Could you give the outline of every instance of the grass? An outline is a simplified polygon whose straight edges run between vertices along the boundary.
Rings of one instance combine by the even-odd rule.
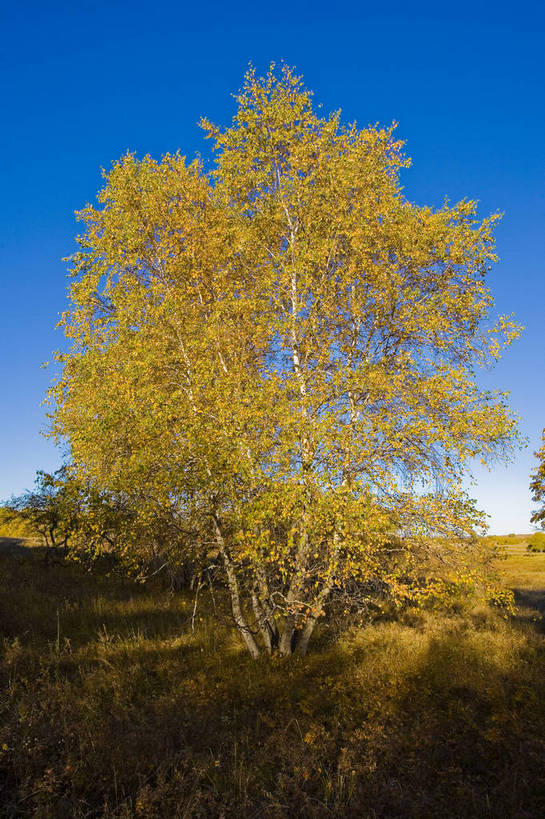
[[[506,548],[504,559],[498,562],[498,569],[505,585],[511,588],[519,588],[529,590],[543,590],[545,595],[545,553],[533,552],[529,551],[525,541],[524,543]]]
[[[481,605],[456,613],[414,611],[350,632],[333,645],[323,633],[316,649],[305,659],[251,661],[222,622],[198,613],[192,634],[193,598],[111,577],[91,575],[76,566],[43,566],[40,549],[1,555],[0,626],[2,639],[0,713],[0,812],[7,817],[355,817],[540,817],[545,815],[545,647],[540,610],[545,594],[545,555],[528,553],[523,545],[514,545],[499,566],[506,585],[530,596],[512,619]]]

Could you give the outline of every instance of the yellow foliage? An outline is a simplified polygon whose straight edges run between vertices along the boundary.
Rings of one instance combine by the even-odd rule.
[[[221,558],[233,603],[233,618],[253,655],[260,653],[254,633],[261,631],[267,649],[289,654],[296,642],[303,653],[314,625],[338,588],[361,599],[375,582],[393,597],[418,599],[474,584],[477,564],[474,533],[484,520],[461,490],[470,459],[506,454],[515,437],[515,423],[502,395],[479,390],[474,367],[492,362],[520,330],[508,316],[484,330],[494,300],[484,280],[494,260],[493,231],[498,215],[479,220],[473,200],[433,209],[412,204],[403,195],[398,173],[409,165],[394,128],[343,126],[339,113],[321,117],[312,107],[312,96],[288,67],[263,76],[247,72],[232,125],[224,130],[202,121],[218,157],[213,172],[177,154],[158,160],[126,154],[107,172],[97,206],[88,206],[79,214],[85,228],[72,261],[71,307],[60,321],[72,348],[60,357],[64,371],[52,390],[55,435],[67,439],[77,470],[99,486],[136,498],[141,515],[165,508],[187,535],[182,548],[206,565],[212,554]],[[247,595],[255,617],[249,624],[242,602]]]

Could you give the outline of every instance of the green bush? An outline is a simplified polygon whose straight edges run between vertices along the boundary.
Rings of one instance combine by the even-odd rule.
[[[537,532],[531,536],[528,542],[528,550],[535,552],[545,552],[545,532]]]

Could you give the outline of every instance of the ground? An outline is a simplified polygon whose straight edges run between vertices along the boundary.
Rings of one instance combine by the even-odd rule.
[[[335,640],[324,631],[307,659],[250,661],[229,629],[208,615],[206,594],[191,629],[194,598],[103,574],[93,576],[79,566],[44,565],[42,550],[15,538],[0,543],[0,635],[3,641],[0,662],[0,814],[9,817],[322,817],[518,817],[526,819],[545,816],[545,643],[542,614],[545,609],[545,554],[531,554],[523,544],[508,547],[498,567],[506,587],[514,588],[519,606],[513,616],[476,602],[447,611],[412,611],[384,616]]]

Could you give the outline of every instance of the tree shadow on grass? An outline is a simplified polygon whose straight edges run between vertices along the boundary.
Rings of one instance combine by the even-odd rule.
[[[60,637],[69,639],[74,647],[96,641],[99,633],[104,640],[115,634],[119,637],[150,636],[173,636],[187,629],[191,614],[188,599],[180,595],[173,596],[156,585],[149,587],[123,577],[89,572],[75,563],[44,564],[45,548],[27,549],[23,547],[21,552],[0,553],[0,570],[3,580],[0,590],[0,635],[7,639],[24,638],[26,642],[45,643]]]
[[[545,655],[542,649],[539,662],[529,666],[519,657],[515,663],[507,656],[503,662],[499,651],[493,657],[487,656],[486,647],[473,645],[461,634],[452,634],[433,639],[416,673],[407,680],[389,724],[389,740],[383,747],[378,782],[390,782],[390,787],[383,790],[382,798],[387,800],[380,815],[432,817],[442,814],[446,816],[540,817],[545,815],[545,776],[542,763],[545,746],[545,687],[543,679]]]
[[[0,554],[26,556],[28,553],[29,548],[40,548],[38,544],[33,541],[31,541],[27,538],[19,537],[0,537]]]
[[[544,613],[545,611],[545,589],[529,589],[515,588],[514,590],[515,602],[517,606],[534,610]]]
[[[180,612],[161,609],[160,602],[140,587],[58,568],[30,590],[35,609],[19,622],[37,630],[40,614],[56,600],[83,600],[81,607],[60,613],[61,639],[70,625],[81,637],[69,647],[61,640],[56,654],[46,642],[7,646],[2,669],[4,692],[0,704],[0,797],[6,816],[215,817],[400,817],[540,817],[545,815],[545,651],[541,637],[530,630],[513,629],[508,623],[445,619],[428,634],[424,620],[419,627],[393,622],[371,627],[335,646],[319,641],[306,659],[251,661],[228,630],[207,622],[177,640]],[[15,585],[6,589],[2,604],[22,607],[34,569],[12,566]],[[98,588],[106,610],[93,609]],[[49,623],[45,635],[54,637]]]
[[[513,588],[516,609],[515,614],[511,617],[511,621],[514,626],[524,630],[530,628],[541,634],[545,633],[545,589]]]

